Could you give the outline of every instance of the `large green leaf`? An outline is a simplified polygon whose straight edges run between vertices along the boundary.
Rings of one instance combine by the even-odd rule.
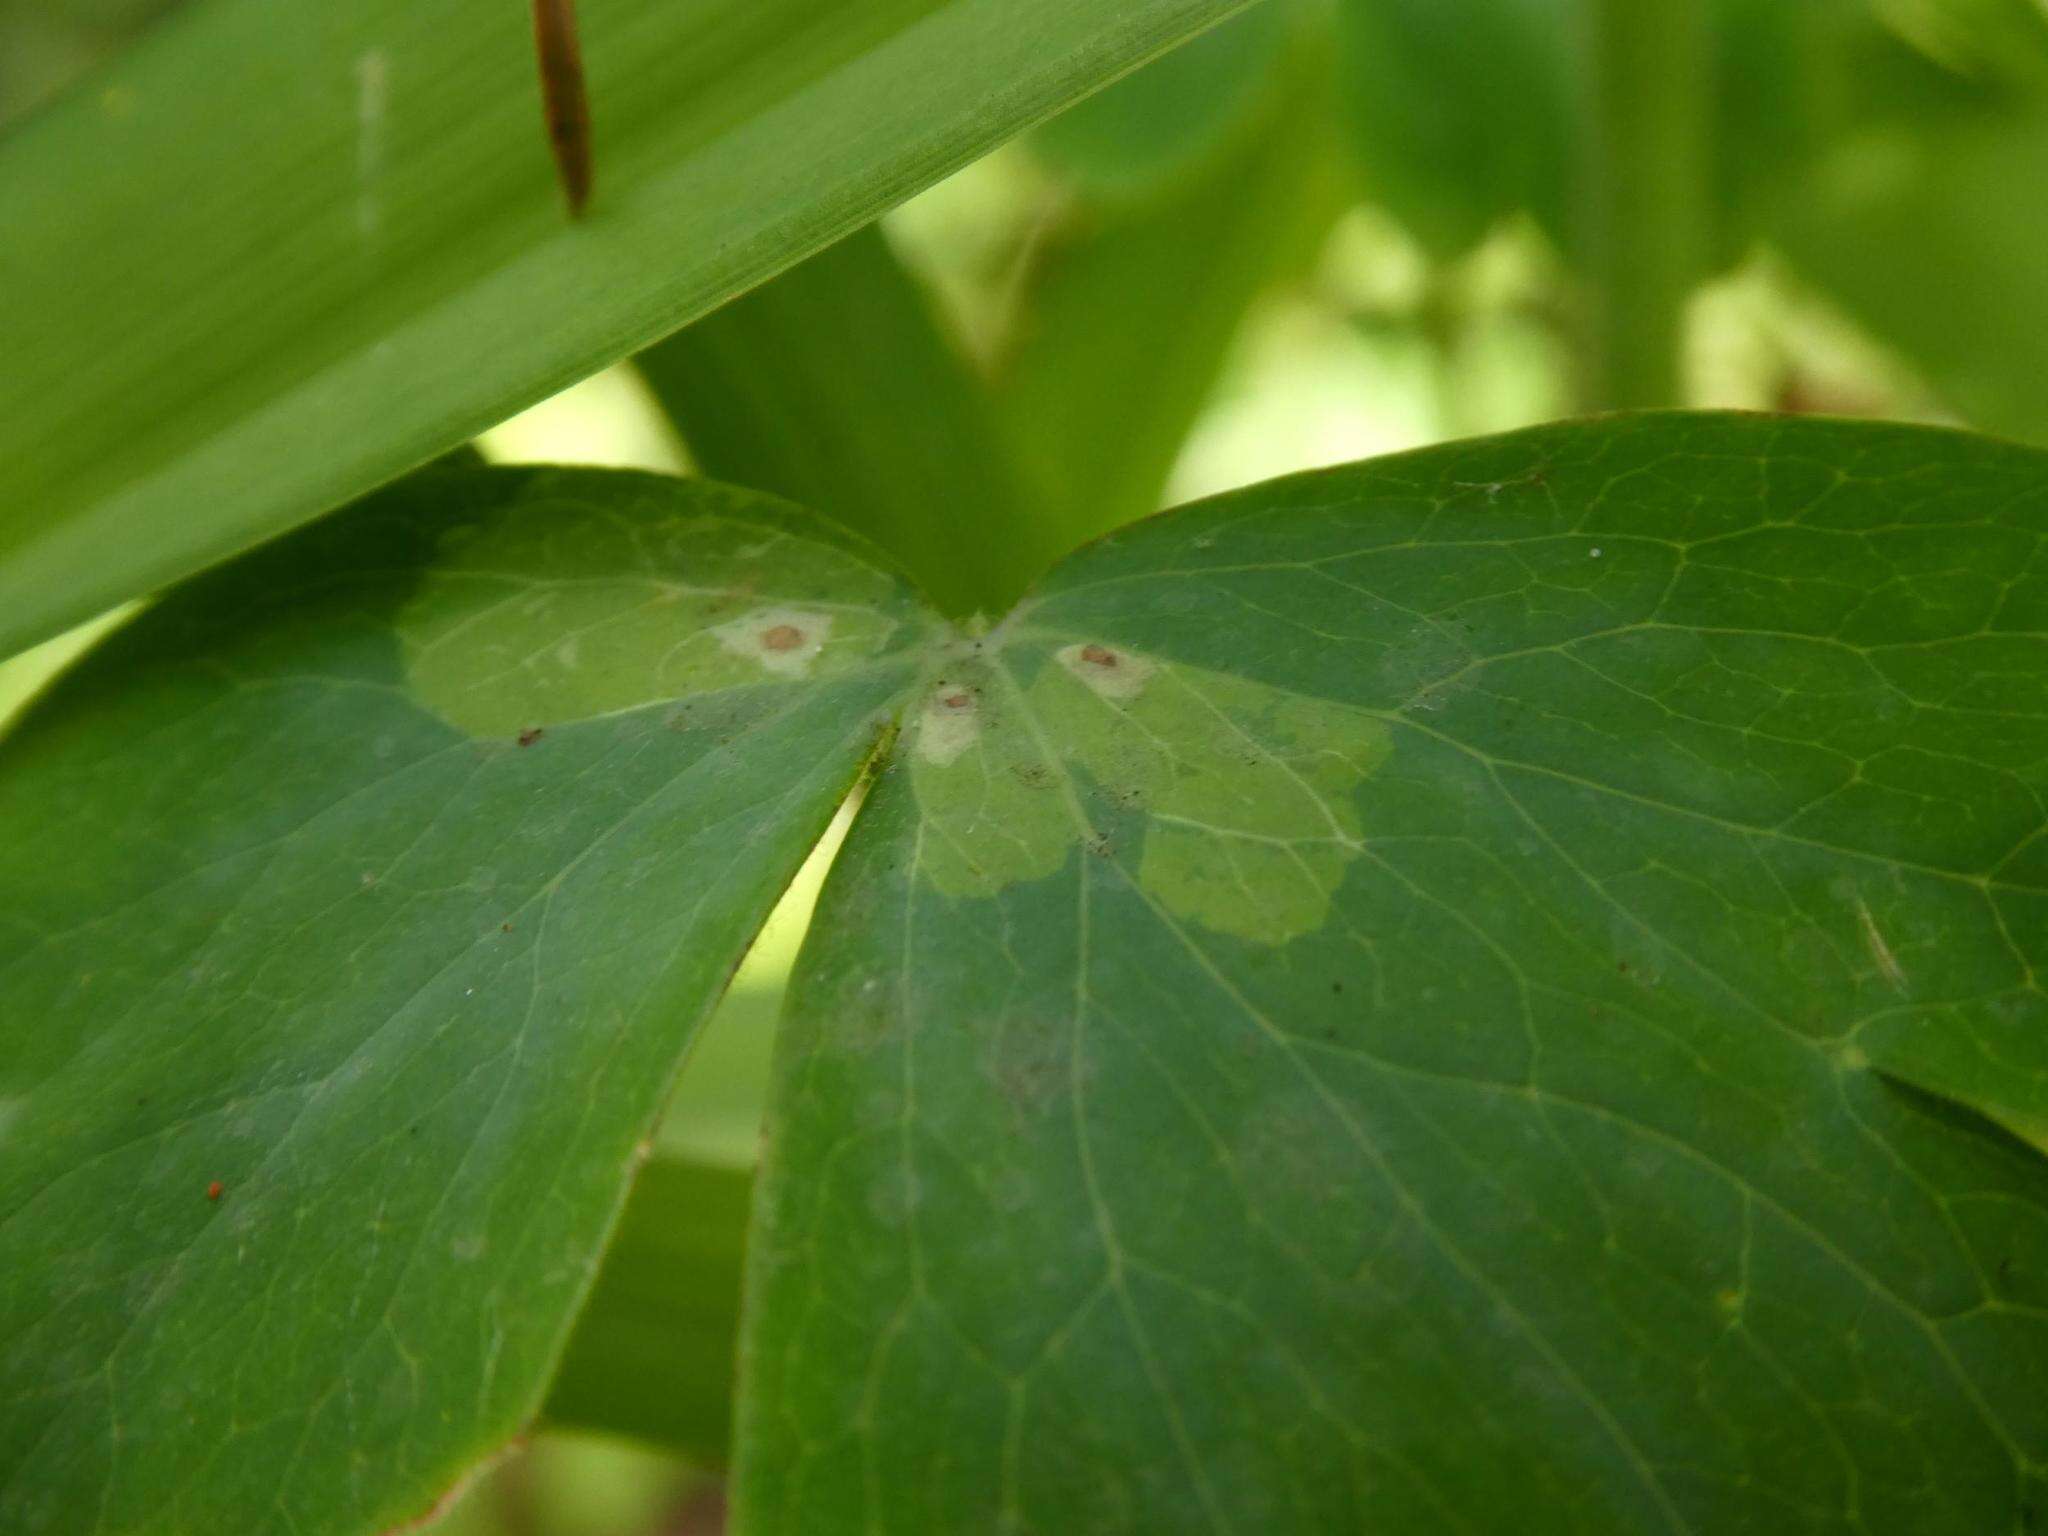
[[[0,1529],[368,1532],[412,1512],[536,1415],[678,1057],[739,949],[880,738],[894,743],[830,881],[793,995],[752,1242],[736,1456],[746,1530],[1582,1530],[2019,1531],[2048,1494],[2048,1099],[2048,813],[2048,456],[1946,433],[1681,415],[1569,425],[1295,479],[1153,520],[1075,556],[992,632],[948,631],[849,538],[758,496],[637,476],[446,470],[227,569],[144,614],[39,703],[0,751],[0,1094]],[[558,1388],[557,1412],[705,1442],[712,1308],[674,1255],[731,1249],[712,1220],[689,1232],[635,1226]],[[597,1401],[596,1357],[657,1359],[619,1340],[668,1314],[692,1403]]]
[[[742,292],[1004,138],[1245,4],[1245,0],[881,0],[592,0],[581,9],[598,147],[598,193],[582,222],[564,217],[539,124],[530,28],[497,0],[203,1],[163,26],[93,87],[0,141],[0,293],[0,651],[9,651],[336,505]]]
[[[1975,1533],[2027,1530],[2048,1491],[2048,1160],[1992,1123],[2024,1131],[2047,1068],[2048,456],[1935,432],[1750,418],[1649,417],[1554,428],[1294,479],[1147,522],[1072,559],[990,636],[939,666],[832,874],[794,989],[752,1258],[739,1453],[748,1531],[1740,1531]]]
[[[756,928],[860,772],[906,683],[927,622],[901,586],[844,537],[763,497],[635,474],[434,471],[193,585],[127,627],[44,699],[0,748],[0,1528],[10,1532],[372,1532],[414,1515],[532,1419],[684,1049]]]

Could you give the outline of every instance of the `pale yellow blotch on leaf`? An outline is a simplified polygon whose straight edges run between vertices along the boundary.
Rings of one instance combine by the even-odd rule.
[[[1066,647],[1055,654],[1059,663],[1101,697],[1119,703],[1125,703],[1138,697],[1158,671],[1157,663],[1128,651],[1093,642]]]
[[[711,632],[730,654],[754,662],[773,675],[795,679],[806,678],[828,642],[833,624],[832,615],[793,607],[775,606],[759,609],[738,620],[712,628]]]
[[[927,826],[920,850],[920,869],[936,888],[951,897],[990,897],[1018,881],[1044,878],[1059,870],[1073,837],[1073,822],[1055,775],[1016,716],[1014,694],[968,646],[944,659],[943,673],[930,685],[910,730],[909,768]]]
[[[623,517],[569,498],[536,494],[476,525],[450,530],[440,563],[426,574],[397,621],[411,687],[438,714],[476,736],[503,736],[748,685],[820,682],[871,663],[904,622],[904,595],[895,581],[844,549],[779,528],[713,514]]]
[[[1368,713],[1218,672],[1169,663],[1095,640],[1059,648],[1012,707],[1029,713],[1027,721],[975,718],[971,741],[928,714],[920,726],[916,782],[930,837],[960,853],[926,863],[927,876],[948,896],[981,896],[1056,872],[1083,838],[1111,852],[1135,833],[1137,881],[1171,915],[1242,939],[1277,945],[1322,926],[1347,867],[1364,852],[1354,792],[1387,758],[1391,740],[1385,722]]]
[[[920,760],[942,768],[953,764],[975,744],[981,732],[979,701],[973,692],[963,688],[940,686],[932,690],[915,729],[914,750]]]

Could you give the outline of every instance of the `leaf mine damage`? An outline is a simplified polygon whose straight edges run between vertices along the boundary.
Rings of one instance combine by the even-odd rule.
[[[730,655],[755,663],[775,678],[804,679],[829,642],[833,624],[832,615],[812,610],[778,605],[755,610],[735,621],[715,627],[712,632]]]
[[[915,749],[919,760],[943,767],[951,765],[976,744],[982,730],[975,692],[941,678],[929,695],[915,733]]]
[[[625,518],[579,499],[572,476],[537,471],[510,505],[446,536],[440,558],[398,621],[412,687],[440,716],[479,737],[509,735],[726,689],[826,681],[868,665],[899,635],[893,580],[848,549],[718,513]],[[627,476],[620,484],[657,495],[658,479]]]
[[[952,666],[929,695],[914,728],[912,772],[929,830],[922,867],[942,894],[976,899],[1057,872],[1077,843],[1104,857],[1136,847],[1138,884],[1174,915],[1254,943],[1279,944],[1321,926],[1345,869],[1363,849],[1352,793],[1389,754],[1388,728],[1363,712],[1087,639],[1044,654],[1024,645]]]

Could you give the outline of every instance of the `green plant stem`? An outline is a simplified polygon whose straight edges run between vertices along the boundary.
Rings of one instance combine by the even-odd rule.
[[[1706,0],[1588,0],[1585,13],[1588,98],[1584,226],[1589,302],[1582,403],[1594,410],[1664,407],[1681,403],[1685,306],[1706,265],[1708,164],[1713,64],[1712,39]]]

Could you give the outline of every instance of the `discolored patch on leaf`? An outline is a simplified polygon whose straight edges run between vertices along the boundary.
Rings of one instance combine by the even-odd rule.
[[[750,685],[827,681],[873,662],[910,618],[897,583],[857,552],[774,512],[773,502],[712,490],[706,510],[651,518],[587,501],[574,482],[544,471],[532,477],[523,497],[454,526],[398,622],[411,686],[437,713],[476,737],[601,716],[697,694]],[[665,495],[650,476],[641,486],[643,496]]]
[[[807,678],[828,644],[834,622],[833,615],[815,610],[776,605],[756,610],[730,623],[716,626],[712,631],[727,652],[775,677],[796,679]]]
[[[1370,713],[1089,639],[1045,651],[1022,641],[991,659],[958,665],[933,691],[919,724],[912,771],[932,833],[921,868],[946,896],[979,897],[1056,872],[1077,842],[1102,855],[1135,846],[1140,887],[1175,915],[1243,939],[1274,945],[1321,926],[1346,868],[1363,850],[1353,793],[1390,753],[1389,727]],[[1036,670],[1027,687],[1015,675]]]
[[[953,897],[986,898],[1018,882],[1041,879],[1058,871],[1077,835],[1074,815],[1014,693],[998,665],[971,651],[944,659],[909,730],[909,769],[930,832],[920,847],[920,868],[938,890]]]
[[[1101,697],[1119,704],[1136,699],[1158,671],[1157,664],[1135,653],[1095,642],[1069,646],[1055,654],[1059,663]]]

